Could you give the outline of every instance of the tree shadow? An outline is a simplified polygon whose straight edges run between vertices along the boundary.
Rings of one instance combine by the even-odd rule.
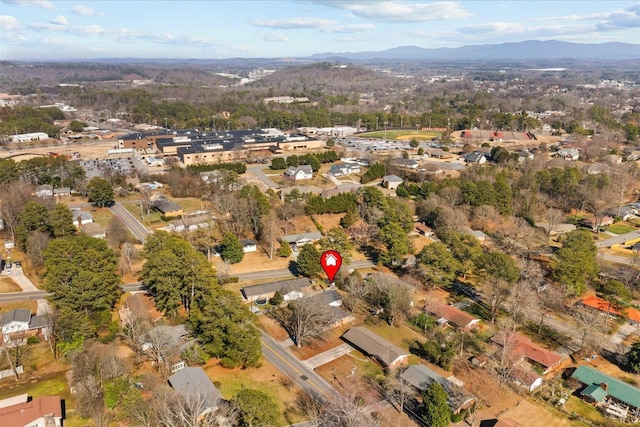
[[[425,352],[421,343],[417,340],[413,340],[413,342],[409,343],[409,351],[410,353],[419,357],[424,360],[429,360],[427,353]]]
[[[292,260],[290,262],[289,260],[288,268],[292,275],[298,277],[302,274],[301,273],[299,270],[297,262],[296,262]]]

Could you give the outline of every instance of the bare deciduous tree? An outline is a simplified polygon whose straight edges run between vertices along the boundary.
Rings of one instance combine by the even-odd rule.
[[[41,268],[44,263],[43,253],[51,239],[50,234],[48,233],[38,231],[34,231],[29,234],[26,242],[27,254],[31,267],[35,269]]]
[[[9,231],[12,239],[15,240],[15,233],[18,222],[19,215],[23,210],[25,205],[30,199],[33,192],[33,186],[25,182],[19,181],[6,186],[3,191],[2,197],[0,200],[0,215],[4,221],[5,228]]]
[[[138,250],[134,246],[134,245],[128,242],[122,244],[120,252],[120,269],[122,274],[126,274],[127,270],[131,275],[133,273],[132,266],[135,259],[137,259],[138,254]]]
[[[500,307],[508,298],[511,292],[511,286],[506,281],[494,278],[490,278],[487,283],[487,297],[491,314],[491,323],[494,323]]]
[[[293,340],[299,348],[303,342],[308,338],[318,335],[328,328],[333,320],[332,314],[328,306],[324,304],[318,304],[316,300],[312,298],[302,298],[290,302],[286,308],[283,308],[275,312],[276,316],[285,329],[289,332]]]

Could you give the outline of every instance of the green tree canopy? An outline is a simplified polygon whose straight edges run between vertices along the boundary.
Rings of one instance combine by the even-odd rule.
[[[640,373],[640,341],[636,341],[631,347],[627,354],[627,365],[630,371],[637,374]]]
[[[113,202],[115,197],[112,185],[108,181],[103,178],[99,177],[93,177],[88,183],[86,188],[88,192],[89,196],[88,201],[99,207],[103,207]]]
[[[104,240],[93,238],[81,233],[80,235],[54,239],[48,245],[44,253],[44,283],[47,290],[52,293],[50,300],[55,307],[62,311],[67,310],[85,313],[90,321],[94,331],[108,323],[111,317],[103,315],[113,309],[121,293],[119,286],[120,280],[117,271],[117,257]]]
[[[201,310],[195,310],[191,313],[187,323],[204,350],[211,356],[222,359],[223,366],[230,368],[238,366],[249,367],[259,366],[261,358],[260,334],[258,330],[253,323],[254,316],[235,293],[216,286],[209,294],[203,297],[204,303]]]
[[[228,262],[231,264],[236,264],[242,261],[244,256],[243,247],[237,236],[234,233],[226,232],[220,244],[221,254],[222,259],[226,262]]]
[[[73,223],[73,215],[70,209],[65,205],[59,202],[49,213],[49,224],[54,237],[66,237],[75,234],[76,229]]]
[[[505,253],[498,251],[492,251],[483,255],[482,265],[486,273],[493,278],[502,279],[511,284],[515,283],[520,278],[520,271],[514,259]]]
[[[574,295],[581,295],[586,289],[587,284],[592,280],[597,277],[599,270],[597,259],[597,249],[594,244],[591,235],[588,231],[578,230],[568,234],[562,246],[555,254],[552,261],[552,277],[564,286],[567,292]]]
[[[428,280],[439,286],[445,286],[451,283],[462,269],[462,265],[453,255],[446,245],[440,242],[435,242],[424,247],[418,255],[418,261],[426,268]]]
[[[322,270],[320,263],[320,258],[321,254],[317,248],[312,244],[307,244],[302,246],[298,255],[296,263],[299,271],[304,275],[308,277],[312,277],[318,275]]]
[[[147,260],[142,268],[141,279],[147,288],[154,296],[158,309],[166,313],[176,314],[180,307],[189,312],[194,305],[203,304],[203,297],[211,292],[217,285],[215,272],[208,262],[206,256],[196,250],[186,241],[180,237],[161,231],[157,231],[149,237],[143,253]]]
[[[278,406],[274,400],[268,395],[260,391],[251,389],[243,389],[236,396],[235,401],[239,409],[239,425],[245,427],[267,427],[277,425],[279,420]]]
[[[452,413],[447,401],[448,398],[447,393],[440,383],[433,381],[423,393],[423,407],[422,418],[429,427],[446,427],[450,426]]]
[[[28,201],[23,210],[18,217],[19,224],[16,230],[16,242],[21,249],[26,249],[26,243],[27,239],[32,232],[37,231],[48,233],[51,233],[51,227],[49,221],[49,214],[46,207],[35,201]]]

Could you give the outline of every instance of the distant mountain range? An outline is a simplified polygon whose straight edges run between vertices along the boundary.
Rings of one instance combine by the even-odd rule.
[[[640,45],[615,42],[596,44],[581,44],[550,40],[551,41],[528,41],[509,43],[464,46],[456,48],[425,48],[414,46],[404,46],[381,51],[335,53],[315,54],[307,58],[314,60],[338,60],[363,61],[396,59],[401,60],[442,60],[446,61],[481,60],[549,60],[574,59],[579,60],[613,60],[640,59]]]

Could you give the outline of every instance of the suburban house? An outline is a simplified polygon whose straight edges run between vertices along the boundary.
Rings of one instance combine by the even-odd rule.
[[[42,396],[29,400],[27,394],[0,401],[0,425],[3,427],[61,427],[63,418],[62,399],[58,396]],[[20,403],[12,403],[18,401]]]
[[[240,291],[245,302],[254,302],[258,300],[272,298],[275,294],[276,291],[280,292],[286,301],[294,300],[303,296],[305,290],[311,287],[311,281],[307,278],[295,278],[297,279],[292,279],[244,287]]]
[[[406,364],[408,360],[408,352],[400,348],[364,327],[355,327],[350,329],[342,335],[342,339],[365,354],[376,359],[384,368],[393,369],[403,364]]]
[[[403,183],[403,179],[395,175],[387,175],[383,177],[382,182],[382,186],[385,188],[393,190],[397,189],[398,186]]]
[[[600,311],[605,316],[626,317],[630,324],[640,324],[640,310],[632,307],[621,309],[616,308],[612,303],[597,296],[593,295],[586,298],[581,301],[582,306]]]
[[[322,239],[322,233],[318,231],[314,232],[303,233],[283,236],[279,239],[283,242],[286,242],[293,246],[293,245],[297,246],[301,246],[310,243],[316,242]]]
[[[447,151],[445,151],[441,148],[438,148],[428,147],[424,149],[425,153],[429,155],[431,157],[437,159],[448,159],[453,157],[452,153]]]
[[[54,188],[53,191],[53,195],[57,197],[69,196],[71,193],[71,189],[68,187],[62,187],[60,188]]]
[[[355,321],[355,317],[348,312],[339,307],[342,305],[342,296],[334,289],[330,289],[305,298],[312,301],[318,305],[328,305],[331,315],[331,327],[336,327]]]
[[[581,225],[590,229],[594,232],[599,232],[601,228],[614,224],[614,218],[607,216],[603,216],[600,221],[600,224],[597,224],[595,217],[584,218],[580,222]]]
[[[475,152],[468,153],[462,156],[464,161],[467,163],[472,164],[484,164],[487,160],[484,152],[480,151],[473,151]]]
[[[580,393],[583,399],[593,404],[606,414],[627,422],[636,423],[640,422],[640,389],[637,388],[625,382],[612,377],[588,366],[580,366],[573,373],[571,377],[585,386]]]
[[[24,309],[13,309],[0,317],[0,326],[2,334],[2,342],[8,342],[15,340],[21,340],[42,333],[44,340],[48,339],[48,335],[49,331],[48,326],[49,324],[46,316],[32,315],[30,310]]]
[[[410,169],[417,169],[419,165],[419,164],[416,160],[410,159],[400,158],[398,158],[393,160],[393,164],[399,167]]]
[[[576,230],[578,228],[574,224],[562,223],[551,226],[549,223],[550,222],[543,221],[535,223],[535,227],[543,228],[550,235],[554,235],[565,234]]]
[[[447,393],[448,397],[447,401],[453,413],[456,414],[469,407],[477,400],[474,396],[468,394],[457,384],[460,381],[452,377],[448,379],[421,364],[409,366],[400,376],[400,379],[414,388],[421,393],[423,392],[434,382],[440,383]]]
[[[483,242],[487,240],[487,235],[483,232],[479,230],[474,230],[468,227],[463,227],[462,230],[463,232],[471,235],[475,237],[478,241]]]
[[[624,221],[628,221],[628,220],[636,217],[638,210],[632,206],[621,206],[619,207],[615,207],[611,208],[606,211],[606,215],[613,217],[620,217]]]
[[[586,173],[589,175],[598,175],[607,173],[608,174],[612,170],[611,166],[605,163],[595,163],[588,165],[586,168]]]
[[[478,325],[480,320],[454,306],[449,305],[436,302],[425,306],[424,310],[435,316],[439,325],[444,326],[449,324],[453,326],[457,329],[465,330],[469,330]]]
[[[83,211],[79,209],[72,209],[71,212],[73,216],[73,225],[77,227],[79,227],[79,225],[83,225],[91,223],[93,223],[93,217],[91,213],[86,211]]]
[[[89,222],[91,223],[81,224],[79,228],[80,231],[91,237],[105,239],[107,233],[106,228],[97,223]]]
[[[160,197],[152,202],[152,207],[157,210],[163,215],[167,217],[181,217],[184,213],[182,208],[176,203],[163,197]]]
[[[211,215],[205,214],[207,215],[202,215],[184,216],[180,219],[172,220],[166,227],[168,231],[179,232],[188,231],[192,231],[196,230],[200,228],[207,228],[211,226],[213,219]]]
[[[313,175],[313,171],[311,165],[301,165],[297,167],[290,166],[285,172],[284,176],[295,181],[312,179]]]
[[[432,228],[423,223],[419,222],[415,222],[414,224],[416,232],[420,235],[427,237],[431,237],[435,234]]]
[[[239,241],[242,245],[244,253],[255,252],[257,251],[257,244],[255,240],[249,239],[244,239]]]
[[[38,186],[36,190],[35,195],[40,198],[52,197],[54,193],[53,192],[53,186],[48,184],[45,184]]]
[[[202,403],[201,407],[202,411],[197,415],[202,416],[217,410],[221,402],[224,400],[221,393],[214,385],[201,367],[186,367],[179,370],[168,378],[168,382],[178,395],[187,399],[196,399]]]
[[[354,173],[360,173],[361,169],[360,165],[356,163],[343,163],[341,164],[334,164],[330,167],[329,174],[336,177],[347,175]]]
[[[560,158],[573,161],[578,160],[580,156],[580,153],[578,149],[572,148],[566,148],[558,151],[556,155]]]
[[[513,365],[511,376],[514,381],[525,387],[531,392],[542,384],[542,377],[548,374],[562,363],[566,358],[558,354],[543,348],[537,344],[533,343],[527,338],[519,334],[508,332],[506,337],[497,335],[492,338],[492,341],[500,346],[507,346],[508,357]]]

